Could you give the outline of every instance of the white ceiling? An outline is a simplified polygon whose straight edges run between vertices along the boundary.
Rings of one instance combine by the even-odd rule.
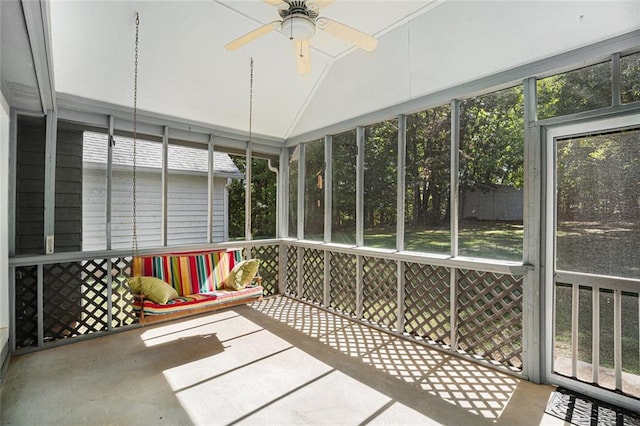
[[[133,84],[134,19],[137,11],[140,16],[139,56],[139,108],[244,130],[248,125],[250,58],[254,58],[254,132],[284,139],[291,133],[300,115],[334,62],[352,50],[351,46],[321,31],[312,40],[312,72],[308,75],[297,75],[293,43],[278,31],[267,35],[236,51],[225,51],[224,44],[264,24],[279,19],[277,8],[262,1],[137,1],[117,2],[53,0],[51,4],[52,35],[56,90],[118,104],[132,105]],[[432,1],[372,2],[338,1],[322,10],[321,14],[375,35],[381,34],[427,6]]]
[[[276,8],[260,0],[146,0],[138,1],[50,0],[49,8],[55,91],[129,107],[133,101],[134,20],[137,11],[140,15],[139,73],[138,107],[143,110],[244,131],[249,125],[249,60],[254,59],[254,102],[253,131],[258,134],[284,139],[465,83],[484,76],[542,59],[640,28],[640,2],[619,0],[599,1],[432,1],[337,0],[323,9],[320,14],[379,37],[378,48],[372,52],[361,51],[319,30],[312,40],[312,73],[298,76],[292,44],[283,34],[275,31],[235,51],[225,51],[224,44],[266,23],[279,19]],[[2,1],[2,75],[4,92],[10,84],[34,85],[31,57],[24,49],[26,30],[11,23],[20,4],[16,0]]]

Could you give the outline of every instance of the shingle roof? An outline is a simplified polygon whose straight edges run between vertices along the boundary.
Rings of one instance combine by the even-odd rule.
[[[208,173],[207,157],[207,150],[200,149],[169,144],[168,166],[169,170],[203,173]],[[108,149],[107,134],[86,131],[84,134],[83,161],[92,163],[103,164],[107,162]],[[136,141],[136,167],[162,169],[162,147],[160,143],[141,140]],[[113,166],[133,166],[133,146],[131,138],[120,137],[116,136],[113,151]],[[227,153],[214,152],[214,175],[235,178],[243,178],[243,175]]]

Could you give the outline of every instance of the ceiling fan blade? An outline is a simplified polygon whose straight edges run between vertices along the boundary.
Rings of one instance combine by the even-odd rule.
[[[308,0],[307,3],[307,7],[316,12],[317,12],[327,6],[335,2],[335,0]]]
[[[323,8],[335,2],[335,0],[312,0],[321,8]]]
[[[323,17],[317,20],[318,28],[325,31],[334,36],[357,46],[368,51],[373,51],[377,46],[378,40],[374,37],[346,25],[330,19]]]
[[[262,0],[265,2],[269,4],[274,6],[278,6],[285,1],[281,0]]]
[[[308,74],[311,70],[310,44],[308,40],[304,40],[300,41],[295,41],[295,51],[297,63],[297,70],[300,75]]]
[[[280,25],[280,21],[274,21],[264,25],[240,37],[225,45],[225,49],[230,50],[235,50],[256,39],[267,34],[272,31],[276,29]]]

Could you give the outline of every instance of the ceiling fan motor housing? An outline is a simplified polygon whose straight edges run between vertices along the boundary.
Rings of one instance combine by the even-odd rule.
[[[288,9],[281,9],[279,13],[283,20],[281,25],[282,33],[287,36],[292,40],[307,40],[313,37],[315,33],[315,20],[318,16],[318,13],[308,7],[305,0],[290,0]]]
[[[280,16],[284,19],[291,15],[297,14],[306,16],[314,21],[318,16],[318,11],[309,8],[307,4],[306,0],[290,0],[285,2],[289,4],[289,8],[280,9],[279,12]]]

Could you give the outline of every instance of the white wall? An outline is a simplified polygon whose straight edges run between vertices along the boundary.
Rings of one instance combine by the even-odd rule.
[[[2,93],[0,93],[0,352],[8,341],[9,313],[9,281],[8,258],[8,243],[9,239],[8,230],[8,204],[9,166],[9,107]],[[2,362],[0,358],[0,367]]]

